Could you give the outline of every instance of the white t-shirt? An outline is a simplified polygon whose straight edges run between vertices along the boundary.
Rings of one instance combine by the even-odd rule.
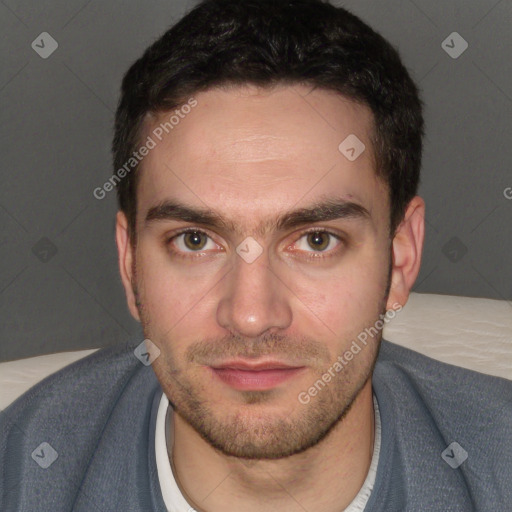
[[[168,455],[166,437],[166,427],[165,422],[167,413],[169,406],[169,401],[165,393],[162,393],[156,420],[155,446],[158,477],[164,501],[168,512],[196,512],[194,508],[186,501],[179,488],[174,477]],[[347,508],[342,512],[363,512],[373,488],[376,476],[381,443],[381,428],[380,415],[377,402],[374,394],[373,398],[375,417],[375,440],[373,453],[369,471],[361,489]]]

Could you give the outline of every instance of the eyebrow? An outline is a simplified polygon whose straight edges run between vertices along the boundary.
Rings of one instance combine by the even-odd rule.
[[[352,219],[366,221],[371,221],[370,211],[359,203],[338,198],[328,198],[319,201],[309,206],[290,211],[273,218],[265,220],[256,228],[255,234],[261,236],[272,230],[282,231],[317,222],[323,222],[341,219]],[[174,220],[188,222],[235,233],[242,234],[240,227],[235,223],[210,209],[194,207],[172,200],[165,200],[150,208],[147,213],[145,220],[146,225],[163,220]]]

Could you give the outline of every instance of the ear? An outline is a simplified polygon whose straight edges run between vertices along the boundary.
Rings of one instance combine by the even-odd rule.
[[[122,282],[124,287],[129,310],[134,318],[140,322],[140,318],[132,285],[132,266],[134,259],[133,251],[128,234],[128,222],[125,215],[122,211],[118,211],[116,218],[116,241],[118,252],[118,260]]]
[[[424,237],[425,202],[421,197],[415,196],[410,202],[407,208],[404,218],[398,228],[393,239],[392,246],[392,274],[390,291],[387,303],[387,309],[396,309],[396,304],[405,305],[407,301],[412,287],[416,279],[420,269]]]

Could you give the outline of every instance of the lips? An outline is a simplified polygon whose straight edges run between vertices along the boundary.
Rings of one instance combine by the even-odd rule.
[[[215,377],[220,379],[224,383],[237,390],[266,390],[271,389],[302,372],[306,368],[303,366],[293,366],[277,361],[249,362],[237,360],[214,365],[210,367]]]

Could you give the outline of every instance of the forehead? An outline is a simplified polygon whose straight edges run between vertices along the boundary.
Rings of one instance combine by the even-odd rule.
[[[325,197],[330,193],[358,201],[369,210],[380,209],[384,215],[386,200],[385,185],[376,177],[372,145],[370,139],[373,117],[369,108],[355,103],[332,91],[316,90],[303,86],[283,86],[271,90],[246,86],[226,89],[213,89],[194,95],[196,107],[182,111],[171,126],[168,121],[175,111],[162,113],[147,119],[143,133],[143,140],[150,136],[156,144],[139,166],[141,173],[138,191],[138,216],[143,217],[146,212],[160,202],[172,199],[222,212],[248,224],[253,219],[279,212],[291,206],[313,204],[318,197]],[[361,154],[354,159],[345,151],[351,147]]]

